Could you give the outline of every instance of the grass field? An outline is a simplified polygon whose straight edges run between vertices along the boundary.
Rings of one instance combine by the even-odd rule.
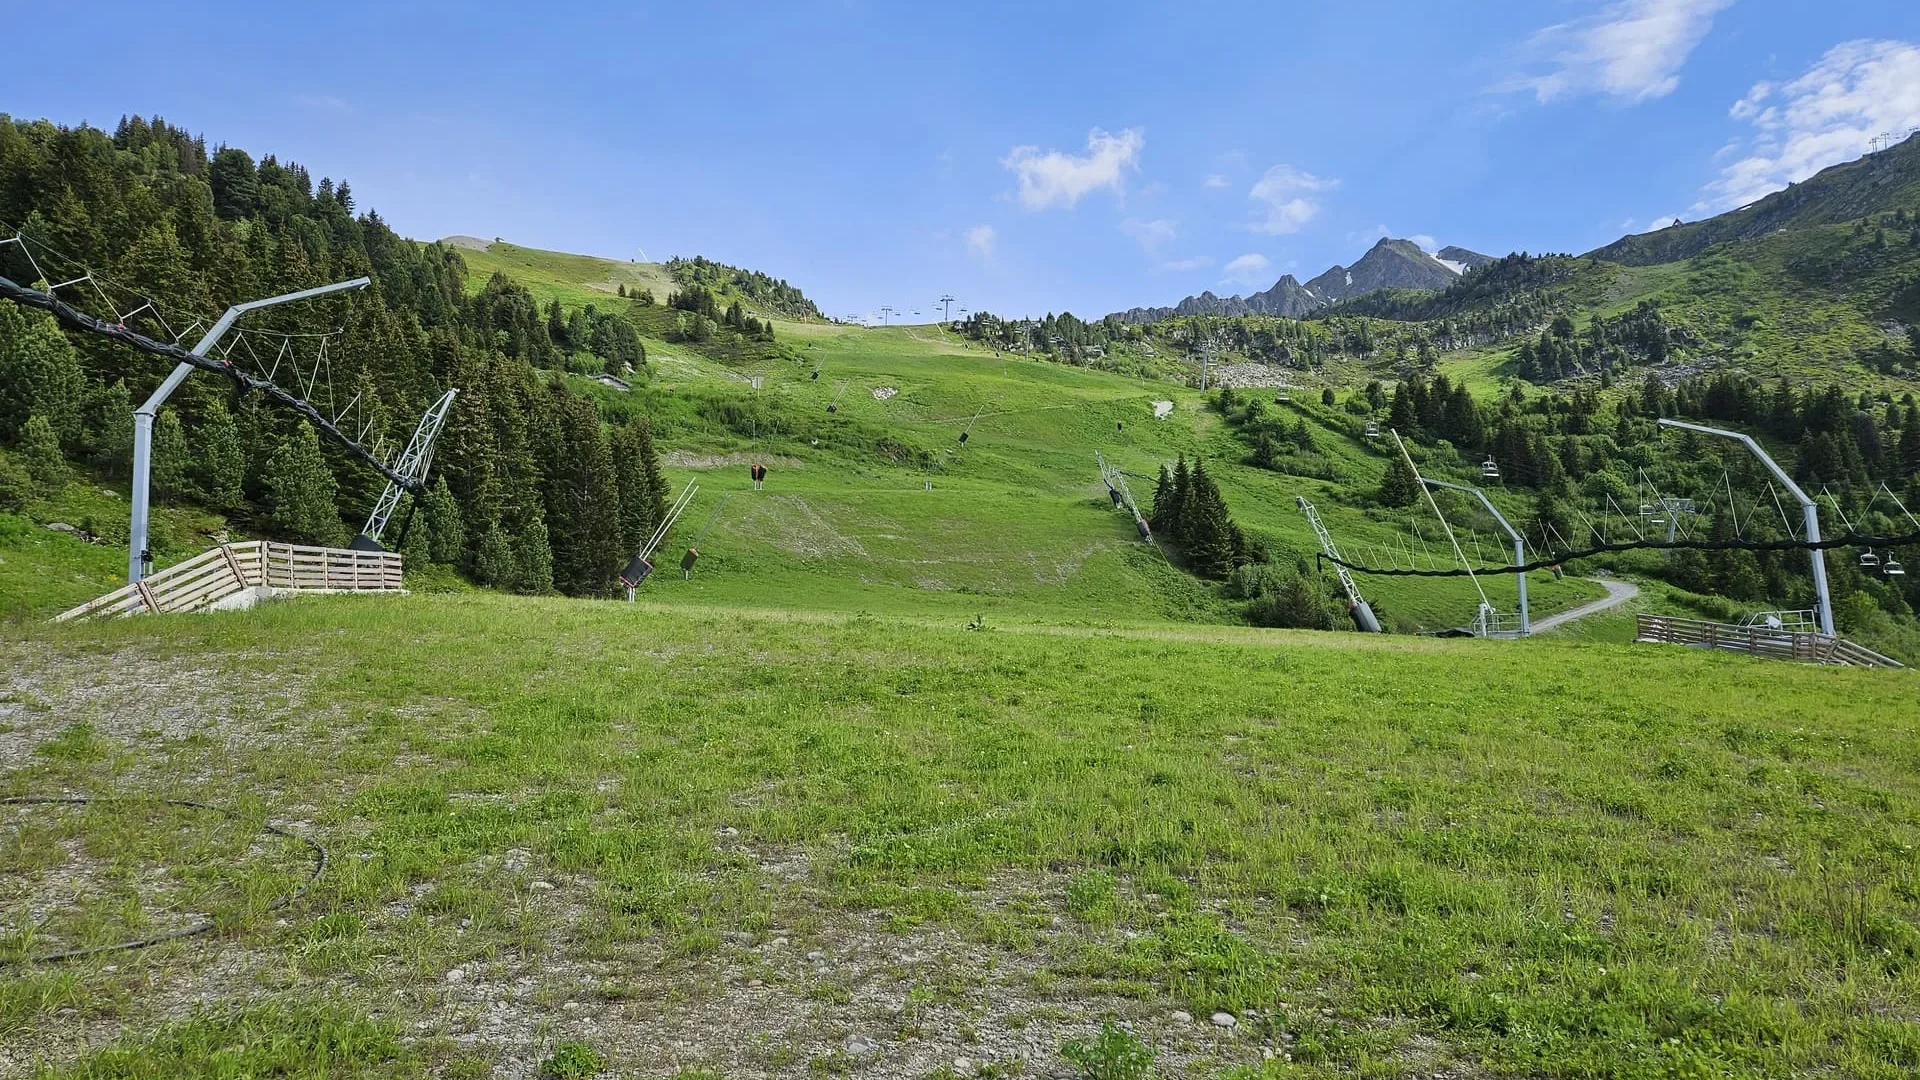
[[[51,967],[14,968],[0,984],[0,1073],[62,1075],[525,1076],[557,1054],[632,1076],[943,1075],[1045,1075],[1065,1067],[1059,1047],[1114,1020],[1157,1054],[1163,1076],[1906,1077],[1920,1066],[1919,713],[1908,674],[1814,669],[1638,645],[1458,642],[1169,625],[1127,631],[1038,624],[966,632],[951,620],[467,596],[293,601],[248,613],[0,631],[0,786],[7,795],[82,793],[124,801],[87,809],[9,806],[0,859],[6,955],[113,940],[211,914],[214,936]],[[308,871],[305,851],[249,831],[270,820],[322,841],[333,861],[311,896],[278,913],[264,906]],[[153,807],[155,797],[230,807],[238,818]]]
[[[1628,643],[1635,610],[1691,611],[1696,599],[1650,584],[1634,605],[1523,643],[1261,631],[1241,626],[1235,606],[1137,537],[1100,486],[1094,451],[1127,470],[1143,503],[1161,463],[1205,456],[1239,522],[1290,559],[1316,550],[1296,497],[1313,499],[1350,556],[1446,565],[1453,556],[1426,518],[1364,507],[1388,460],[1349,417],[1306,396],[1272,405],[1309,421],[1323,479],[1259,470],[1202,395],[1184,387],[999,354],[938,330],[779,323],[780,351],[746,361],[649,337],[653,376],[626,394],[568,375],[608,413],[647,412],[673,482],[702,488],[638,603],[509,597],[466,588],[447,570],[414,578],[411,597],[306,598],[245,612],[52,627],[43,618],[113,586],[124,566],[124,490],[77,480],[0,519],[0,797],[93,799],[92,803],[0,802],[0,1077],[787,1077],[1121,1076],[1145,1052],[1160,1077],[1904,1078],[1920,1070],[1920,713],[1910,673],[1817,669]],[[1478,601],[1472,582],[1366,576],[1361,583],[1394,626],[1462,624]],[[569,305],[618,285],[623,265],[495,245],[484,257]],[[162,566],[204,547],[221,521],[171,508],[155,524]],[[35,957],[186,928],[206,919],[210,934],[55,965]],[[1537,616],[1602,595],[1591,581],[1530,579]],[[1463,546],[1495,560],[1488,523],[1455,507]],[[328,866],[304,897],[274,906],[313,874],[313,849],[264,825],[325,845]],[[676,574],[680,550],[710,524],[691,580]],[[1429,473],[1473,482],[1471,463],[1432,457]],[[1503,610],[1517,590],[1503,574],[1480,582]],[[91,521],[99,545],[41,527]],[[767,491],[749,491],[752,461],[773,467]],[[1489,386],[1502,375],[1491,353],[1470,374]]]

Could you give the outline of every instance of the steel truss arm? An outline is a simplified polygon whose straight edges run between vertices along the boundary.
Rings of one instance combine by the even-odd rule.
[[[344,433],[311,403],[266,380],[250,374],[229,363],[196,354],[184,348],[152,339],[135,331],[81,312],[50,294],[25,287],[0,276],[0,297],[28,307],[44,310],[69,327],[119,342],[140,351],[227,377],[244,390],[256,391],[302,416],[323,433],[392,482],[416,494],[424,489],[418,479],[405,477]]]

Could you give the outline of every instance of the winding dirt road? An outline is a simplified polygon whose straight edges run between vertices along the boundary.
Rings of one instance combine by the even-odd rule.
[[[1610,578],[1589,578],[1604,587],[1608,594],[1605,598],[1532,622],[1532,633],[1536,635],[1550,631],[1575,620],[1620,606],[1636,598],[1640,592],[1639,587],[1633,583]]]

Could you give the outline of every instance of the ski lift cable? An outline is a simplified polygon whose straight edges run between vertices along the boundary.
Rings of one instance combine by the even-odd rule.
[[[1920,519],[1916,519],[1914,514],[1908,510],[1887,484],[1883,481],[1880,487],[1885,494],[1916,528],[1920,528]]]
[[[1789,536],[1799,540],[1799,535],[1791,520],[1785,511],[1773,482],[1768,479],[1767,486]]]
[[[1478,568],[1482,572],[1523,573],[1597,555],[1636,550],[1691,550],[1714,551],[1741,550],[1759,552],[1792,551],[1824,551],[1846,547],[1900,547],[1920,544],[1920,530],[1902,535],[1884,536],[1853,533],[1811,541],[1801,539],[1772,541],[1748,540],[1726,540],[1647,541],[1598,545],[1580,550],[1553,554],[1541,560],[1518,566]],[[1474,576],[1475,568],[1432,570],[1387,570],[1348,563],[1347,568],[1360,572],[1406,576],[1444,577]]]
[[[733,492],[726,492],[718,502],[700,531],[689,546],[697,549],[699,545],[717,522],[723,510],[731,499]]]

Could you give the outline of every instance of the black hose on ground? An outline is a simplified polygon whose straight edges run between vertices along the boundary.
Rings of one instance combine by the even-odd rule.
[[[205,933],[215,928],[215,922],[208,920],[188,927],[129,941],[16,959],[0,958],[0,966],[12,964],[50,964],[111,952],[136,950]],[[269,912],[285,907],[307,894],[323,875],[329,860],[328,852],[319,842],[309,837],[294,833],[268,822],[263,824],[261,831],[303,843],[313,852],[315,859],[313,872],[294,890],[272,901],[262,911]],[[110,801],[154,801],[167,805],[214,812],[235,820],[241,819],[239,814],[226,808],[190,800],[171,799],[151,800],[98,800],[86,797],[46,796],[18,796],[0,798],[0,805],[64,805],[81,806]]]

